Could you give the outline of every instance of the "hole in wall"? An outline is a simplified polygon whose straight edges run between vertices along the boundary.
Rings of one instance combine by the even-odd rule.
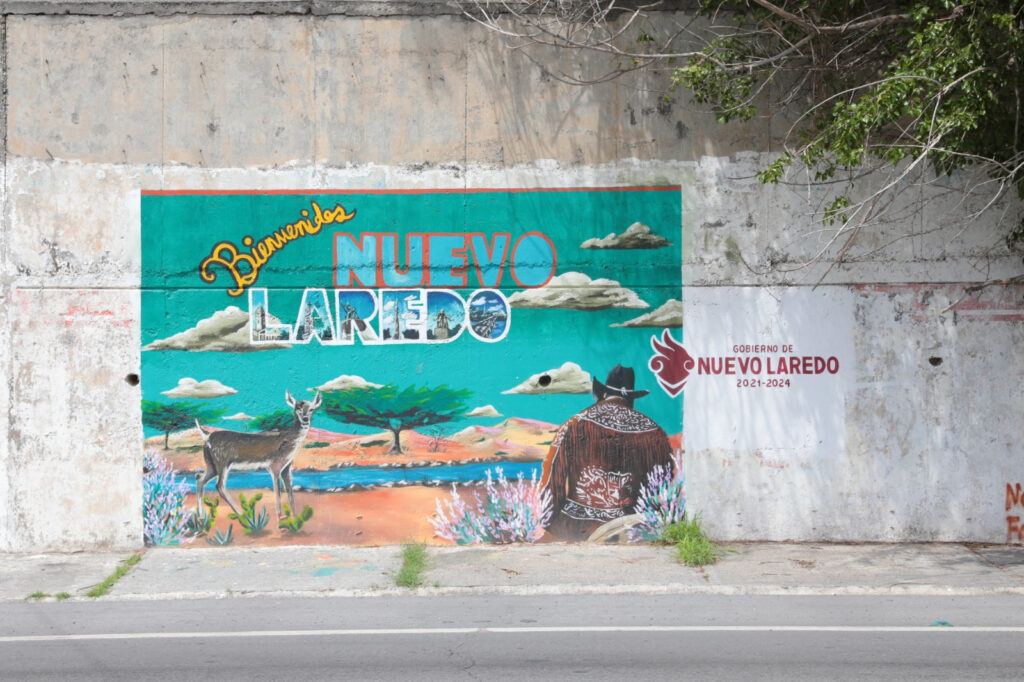
[[[551,384],[552,379],[549,375],[545,374],[540,376],[538,382],[541,387],[546,387]]]
[[[137,386],[140,382],[140,378],[138,374],[134,373],[130,373],[125,376],[125,381],[131,386]]]
[[[943,360],[942,358],[933,356],[928,359],[928,361],[934,368],[942,364]]]

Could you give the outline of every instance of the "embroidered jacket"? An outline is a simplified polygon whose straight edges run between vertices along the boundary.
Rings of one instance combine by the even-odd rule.
[[[645,415],[625,404],[621,398],[612,397],[599,402],[572,417],[558,429],[543,465],[542,484],[550,490],[553,501],[553,520],[560,515],[583,522],[604,522],[633,512],[638,492],[652,468],[657,465],[671,465],[671,449],[667,435],[658,425]],[[585,523],[583,527],[592,527],[593,523]]]

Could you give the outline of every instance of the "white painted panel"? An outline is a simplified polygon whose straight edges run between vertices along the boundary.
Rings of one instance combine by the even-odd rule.
[[[771,460],[840,456],[845,448],[844,400],[846,389],[855,375],[853,341],[853,297],[847,288],[803,288],[691,287],[684,290],[684,346],[695,362],[685,388],[684,427],[688,452],[711,449],[755,452]],[[807,357],[812,373],[805,375]],[[792,372],[794,362],[799,363],[799,373]]]

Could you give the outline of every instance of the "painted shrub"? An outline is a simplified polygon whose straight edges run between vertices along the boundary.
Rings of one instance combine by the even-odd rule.
[[[187,501],[212,545],[231,537],[235,543],[342,543],[579,540],[618,524],[625,532],[651,470],[669,465],[682,440],[679,357],[666,350],[681,340],[680,191],[678,187],[596,189],[284,192],[144,192],[142,200],[143,270],[143,391],[147,450],[158,451],[189,484]],[[491,530],[460,535],[462,522]],[[205,501],[194,499],[197,475],[204,484]]]

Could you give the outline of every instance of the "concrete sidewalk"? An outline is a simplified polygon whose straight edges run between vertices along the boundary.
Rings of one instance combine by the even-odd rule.
[[[718,564],[696,569],[678,563],[672,547],[572,544],[428,548],[429,566],[418,594],[698,593],[703,594],[1024,594],[1024,547],[1002,545],[906,544],[732,543]],[[411,592],[394,586],[394,576],[401,565],[400,546],[369,548],[326,546],[268,548],[150,548],[103,599],[183,599],[267,595],[318,596],[366,596]],[[129,552],[31,555],[0,555],[0,601],[23,600],[33,593],[68,594],[70,599],[87,599],[88,590],[112,573]]]

